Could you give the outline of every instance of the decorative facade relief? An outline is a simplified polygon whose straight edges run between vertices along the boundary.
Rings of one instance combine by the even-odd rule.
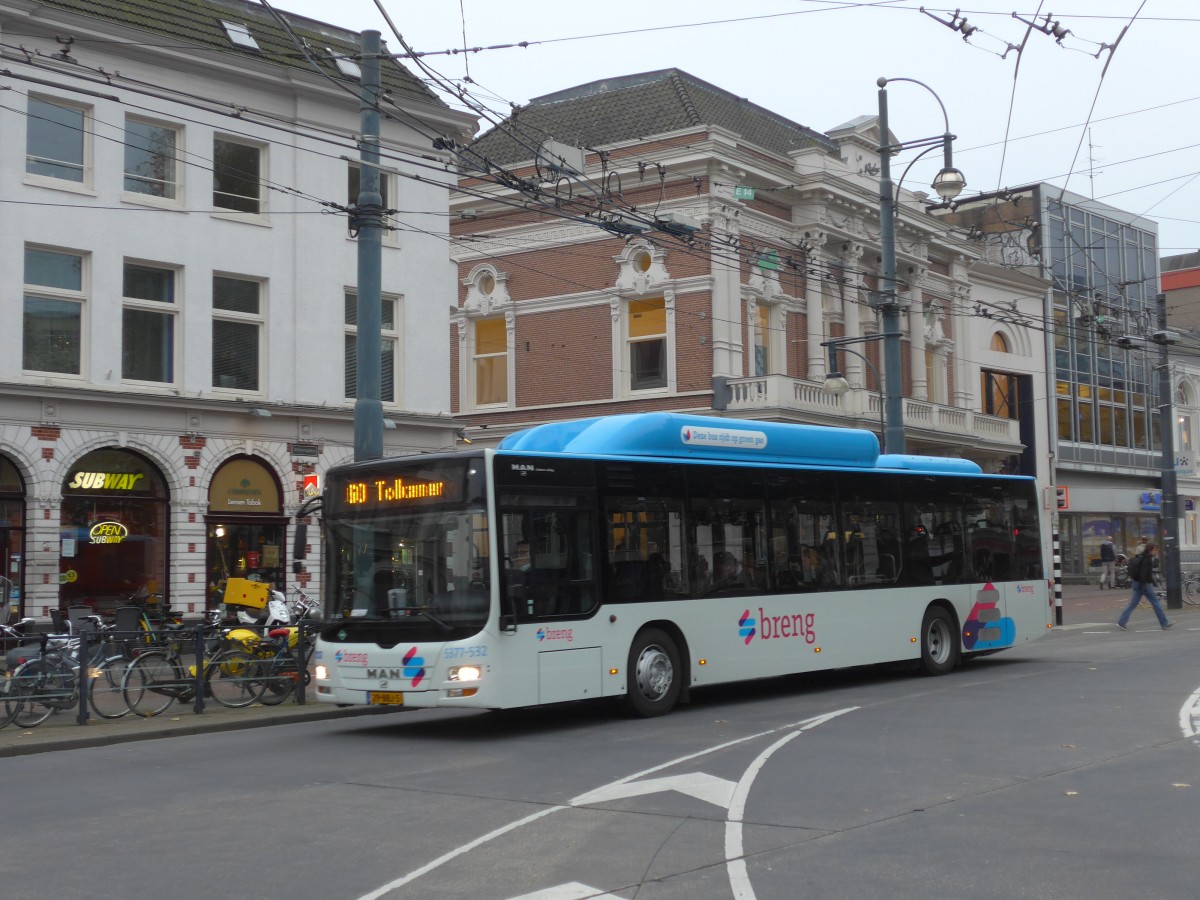
[[[636,294],[646,293],[670,280],[670,276],[665,266],[665,250],[647,241],[636,240],[628,243],[621,253],[613,258],[618,267],[618,274],[615,285],[618,291]]]
[[[500,309],[511,305],[511,299],[506,284],[508,276],[490,264],[482,264],[473,268],[463,282],[468,287],[464,307],[469,315],[481,317],[487,316]]]

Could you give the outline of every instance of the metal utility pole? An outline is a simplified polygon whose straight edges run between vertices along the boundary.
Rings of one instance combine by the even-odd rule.
[[[904,454],[906,450],[906,438],[903,420],[903,388],[902,384],[900,308],[896,280],[895,215],[894,185],[891,178],[890,161],[892,150],[888,145],[889,128],[886,88],[881,84],[878,90],[880,143],[880,227],[881,265],[880,292],[882,296],[881,316],[884,339],[884,382],[886,431],[883,443],[892,454]]]
[[[356,216],[358,236],[356,360],[357,368],[354,425],[354,460],[358,461],[382,458],[383,453],[383,412],[381,398],[381,281],[382,196],[380,192],[379,147],[380,116],[379,108],[381,36],[379,31],[368,30],[361,33],[361,119],[359,191]]]
[[[1175,419],[1173,408],[1173,387],[1169,359],[1169,346],[1178,337],[1168,330],[1165,294],[1161,293],[1156,296],[1157,329],[1151,337],[1159,348],[1157,371],[1158,375],[1158,397],[1161,443],[1161,476],[1163,532],[1163,572],[1166,590],[1167,609],[1182,609],[1182,586],[1179,532],[1177,471],[1174,447]]]

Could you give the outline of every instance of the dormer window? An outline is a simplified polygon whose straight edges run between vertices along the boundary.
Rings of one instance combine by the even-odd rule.
[[[326,52],[335,64],[340,73],[344,76],[356,80],[361,81],[362,73],[359,64],[343,52],[339,52],[327,47]]]
[[[225,20],[221,20],[221,24],[232,44],[247,49],[259,51],[259,46],[246,25]]]

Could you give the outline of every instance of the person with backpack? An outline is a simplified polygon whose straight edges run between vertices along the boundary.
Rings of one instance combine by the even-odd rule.
[[[1144,551],[1129,562],[1129,576],[1132,582],[1132,597],[1115,624],[1122,630],[1127,630],[1128,619],[1143,595],[1150,603],[1163,630],[1171,628],[1174,623],[1168,620],[1153,585],[1155,556],[1158,548],[1152,543],[1147,543]]]
[[[1114,543],[1110,537],[1106,537],[1099,547],[1100,570],[1099,589],[1115,588],[1115,565],[1116,557]]]

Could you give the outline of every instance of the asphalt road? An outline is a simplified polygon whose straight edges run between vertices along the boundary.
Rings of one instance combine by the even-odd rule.
[[[0,894],[7,898],[171,897],[418,898],[811,898],[1195,898],[1200,710],[1192,710],[1200,685],[1200,615],[1185,609],[1175,630],[1161,632],[1146,611],[1125,634],[1106,624],[1071,624],[1034,645],[975,661],[947,677],[930,679],[885,669],[786,679],[696,692],[693,703],[660,720],[629,720],[613,705],[579,704],[514,713],[422,711],[298,723],[21,756],[4,760]]]

